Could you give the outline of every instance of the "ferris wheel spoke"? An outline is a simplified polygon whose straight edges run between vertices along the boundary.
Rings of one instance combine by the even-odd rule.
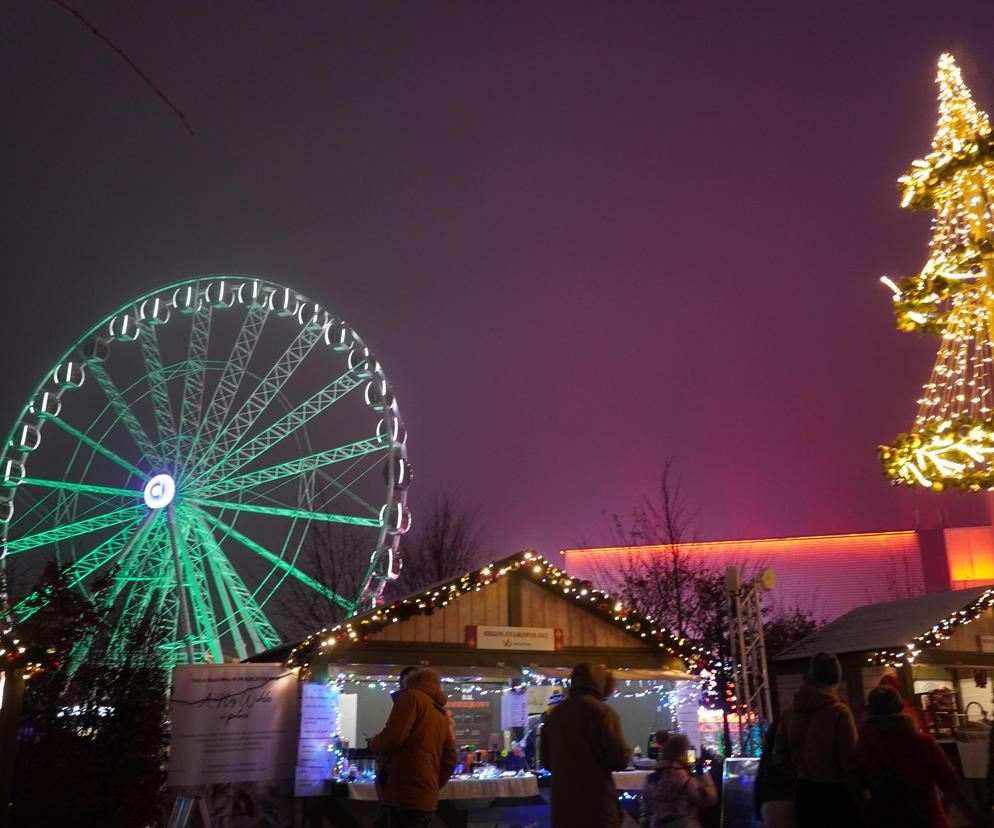
[[[46,422],[54,424],[77,440],[136,476],[143,477],[143,473],[131,463],[58,417],[51,418]]]
[[[222,429],[227,418],[232,403],[236,395],[269,314],[268,303],[261,306],[250,309],[240,329],[230,355],[212,395],[206,412],[199,424],[180,474],[180,478],[185,478],[187,469],[199,454],[199,448],[204,435],[216,434]]]
[[[234,448],[292,376],[322,335],[322,330],[316,327],[305,326],[223,428],[218,429],[211,443],[192,468],[192,474],[196,474],[197,469],[207,467],[216,462]]]
[[[378,528],[384,525],[380,519],[366,518],[296,509],[275,507],[241,503],[192,498],[188,498],[188,502],[220,510],[228,510],[307,520],[314,520],[351,525]]]
[[[261,470],[245,474],[192,489],[189,495],[204,497],[214,497],[229,493],[249,490],[260,485],[297,476],[330,465],[388,449],[390,445],[389,441],[382,437],[374,437],[283,463]]]
[[[193,443],[201,417],[206,376],[208,347],[212,314],[212,306],[206,302],[202,302],[193,315],[187,358],[187,364],[191,369],[185,377],[179,426],[177,430],[176,449],[176,461],[186,457]]]
[[[49,480],[34,478],[25,478],[21,480],[21,485],[26,485],[42,487],[80,493],[92,494],[107,497],[123,497],[138,499],[142,496],[140,492],[132,490],[63,481]]]
[[[330,489],[334,489],[336,493],[323,502],[326,504],[331,502],[340,495],[344,494],[366,510],[370,515],[379,515],[378,511],[354,490],[355,484],[376,467],[376,463],[372,463],[364,470],[346,483],[341,482],[361,461],[361,457],[343,472],[334,478],[330,477],[322,470],[317,470],[316,475],[324,481],[324,485],[315,493],[314,498],[317,499]]]
[[[210,593],[205,574],[187,543],[188,529],[181,517],[177,515],[171,522],[172,541],[179,557],[180,568],[184,576],[185,585],[183,587],[191,600],[192,618],[195,629],[195,640],[209,648],[216,664],[224,661],[213,610],[210,604]]]
[[[201,510],[200,514],[212,525],[263,559],[292,576],[302,583],[350,612],[354,609],[354,604],[319,582],[292,564],[277,556],[231,526],[208,512]]]
[[[42,546],[67,540],[140,518],[149,511],[143,504],[118,509],[106,514],[68,524],[11,541],[6,544],[5,555],[11,555]]]
[[[94,360],[88,363],[89,370],[111,405],[119,419],[131,436],[135,443],[145,456],[158,462],[162,460],[155,447],[129,405],[123,397],[104,367],[100,362]]]
[[[138,322],[139,338],[155,414],[156,429],[159,437],[159,445],[165,451],[175,436],[176,430],[168,388],[162,378],[163,368],[161,354],[155,327],[147,322]]]
[[[133,533],[138,520],[122,529],[69,566],[63,571],[69,587],[76,587],[116,557],[127,555],[132,545],[144,535],[148,520]],[[25,621],[49,603],[50,597],[46,589],[31,593],[21,600],[13,609],[13,613],[19,622]]]
[[[290,436],[362,383],[353,368],[296,407],[253,438],[230,451],[199,476],[199,480],[208,481],[229,477],[272,447]]]
[[[257,653],[279,644],[280,637],[272,625],[252,591],[247,587],[219,545],[206,521],[198,514],[195,521],[195,527],[207,552],[207,560],[226,614],[220,625],[228,628],[237,652],[245,659],[248,654],[240,628],[244,628]]]

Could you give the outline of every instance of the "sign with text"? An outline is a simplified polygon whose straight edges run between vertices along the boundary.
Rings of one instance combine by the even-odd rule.
[[[464,694],[458,699],[451,696],[446,706],[452,714],[455,726],[456,745],[462,747],[471,745],[478,749],[487,749],[493,728],[493,711],[489,697],[478,698],[470,694]]]
[[[337,732],[339,709],[339,693],[335,685],[307,682],[301,686],[300,734],[298,748],[294,796],[300,797],[323,795],[326,781],[331,780],[335,761],[335,755],[332,748]]]
[[[170,698],[171,734],[168,785],[182,786],[240,782],[261,782],[293,779],[296,755],[298,681],[295,673],[278,664],[228,664],[224,665],[182,665],[174,668],[172,693]]]
[[[563,638],[561,629],[503,626],[472,626],[466,626],[466,643],[469,647],[488,650],[505,650],[544,651],[549,652],[561,649],[563,645]]]

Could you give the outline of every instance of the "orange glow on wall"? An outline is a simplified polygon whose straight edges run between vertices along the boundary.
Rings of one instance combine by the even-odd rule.
[[[954,589],[961,589],[994,583],[994,534],[991,526],[946,529],[944,533],[950,577]]]
[[[727,566],[736,565],[749,571],[768,566],[775,570],[778,586],[770,598],[786,607],[801,606],[808,608],[820,619],[830,620],[858,606],[922,594],[925,588],[921,548],[917,531],[901,531],[704,542],[684,546],[684,552],[695,560],[708,563],[720,572]],[[567,570],[576,576],[587,579],[609,591],[618,591],[623,570],[642,559],[666,554],[666,546],[640,546],[564,550]]]

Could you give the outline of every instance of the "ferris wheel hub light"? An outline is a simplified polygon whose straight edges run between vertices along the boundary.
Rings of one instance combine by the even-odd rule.
[[[169,505],[173,500],[175,493],[175,481],[167,474],[160,474],[151,478],[146,485],[144,491],[144,500],[147,506],[152,509],[160,509]]]

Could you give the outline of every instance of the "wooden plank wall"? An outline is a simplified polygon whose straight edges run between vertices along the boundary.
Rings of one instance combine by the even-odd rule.
[[[638,648],[640,643],[624,632],[582,610],[572,597],[560,598],[529,580],[521,579],[521,594],[522,626],[531,627],[558,628],[563,630],[564,647]]]
[[[508,587],[509,579],[505,577],[478,592],[474,591],[465,594],[429,616],[417,615],[405,622],[398,622],[370,635],[370,640],[461,644],[465,642],[465,626],[470,625],[485,625],[504,626],[508,624]]]

